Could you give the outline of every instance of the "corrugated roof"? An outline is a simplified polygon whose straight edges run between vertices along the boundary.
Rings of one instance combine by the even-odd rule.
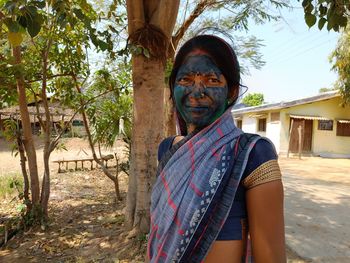
[[[299,119],[314,120],[331,120],[329,119],[324,117],[318,116],[302,115],[289,114],[290,117],[292,118]]]
[[[337,119],[336,121],[340,122],[341,123],[349,123],[350,125],[350,120],[346,119]]]
[[[239,114],[254,112],[268,111],[272,110],[276,110],[280,109],[287,108],[294,106],[306,104],[319,101],[327,100],[335,97],[339,97],[341,95],[336,91],[329,91],[331,92],[327,92],[316,95],[317,96],[308,97],[296,100],[285,102],[275,103],[262,105],[258,106],[248,107],[240,109],[236,109],[231,111],[234,115]]]

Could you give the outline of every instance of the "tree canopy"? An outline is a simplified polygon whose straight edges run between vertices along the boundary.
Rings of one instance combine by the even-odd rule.
[[[350,0],[337,1],[331,0],[297,0],[300,2],[302,1],[302,5],[304,9],[305,16],[304,16],[306,24],[310,27],[314,26],[317,23],[318,28],[321,30],[326,25],[327,31],[333,30],[338,32],[340,28],[344,28],[347,24],[347,20],[349,16],[350,8]]]
[[[349,20],[348,25],[339,38],[337,46],[333,52],[331,53],[330,60],[332,64],[332,69],[338,74],[338,78],[335,84],[335,88],[340,90],[341,96],[342,94],[344,104],[350,105],[350,31]]]
[[[264,102],[264,95],[261,93],[249,93],[242,99],[242,103],[243,103],[249,106],[258,106],[263,104]]]

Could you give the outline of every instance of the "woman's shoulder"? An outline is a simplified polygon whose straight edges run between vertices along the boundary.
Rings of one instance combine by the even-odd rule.
[[[184,136],[173,135],[175,136],[166,137],[168,138],[163,139],[159,145],[158,150],[158,161],[160,161],[165,152],[167,152],[172,146],[173,145],[180,141],[183,137]]]
[[[255,144],[250,153],[246,167],[242,178],[242,182],[245,187],[249,189],[260,184],[275,180],[281,179],[281,174],[279,166],[277,161],[278,157],[275,148],[273,144],[268,138],[260,137]]]

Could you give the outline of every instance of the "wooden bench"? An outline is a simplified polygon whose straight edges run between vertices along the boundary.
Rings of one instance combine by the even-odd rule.
[[[94,165],[93,164],[95,160],[91,157],[87,158],[71,159],[54,160],[53,163],[58,163],[58,173],[64,172],[64,171],[68,171],[68,167],[69,163],[75,163],[75,171],[79,170],[78,169],[78,164],[81,163],[81,169],[84,169],[84,162],[90,162],[90,169],[92,170],[94,169]],[[102,156],[104,157],[98,159],[103,162],[106,167],[108,167],[108,161],[115,158],[114,157],[112,154],[108,154],[110,155]],[[66,165],[66,170],[62,170],[62,166]],[[97,168],[97,163],[96,166]]]

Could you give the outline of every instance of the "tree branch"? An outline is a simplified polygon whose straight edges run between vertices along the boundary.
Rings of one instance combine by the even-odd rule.
[[[172,40],[172,44],[174,48],[175,49],[176,49],[179,42],[184,35],[187,30],[191,25],[194,21],[197,18],[209,7],[215,4],[217,4],[217,2],[213,0],[203,0],[199,2],[198,2],[196,6],[193,10],[189,16],[184,22],[177,30],[175,34],[173,35]]]
[[[62,74],[58,74],[47,76],[48,77],[45,79],[49,80],[47,79],[52,79],[58,77],[68,76],[72,76],[72,73],[60,73]],[[40,78],[37,78],[39,79],[29,80],[25,82],[28,84],[33,83],[38,81],[42,81],[44,79]]]

